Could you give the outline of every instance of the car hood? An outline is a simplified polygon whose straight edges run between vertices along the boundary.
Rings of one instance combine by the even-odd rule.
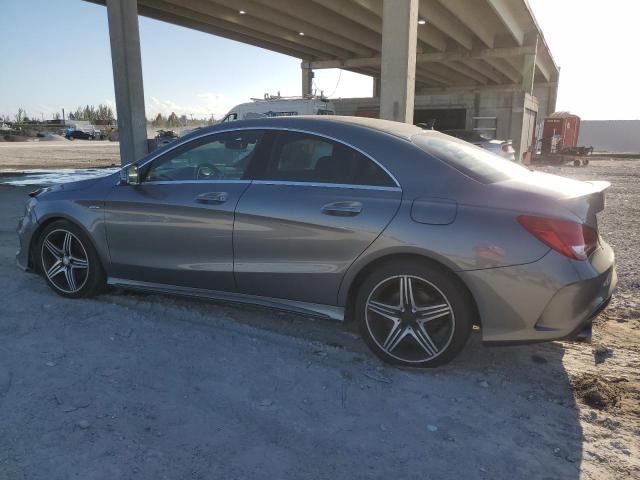
[[[40,188],[28,194],[33,197],[45,197],[49,194],[78,191],[93,187],[100,183],[107,181],[108,178],[120,176],[118,172],[104,176],[100,176],[92,178],[56,184]]]

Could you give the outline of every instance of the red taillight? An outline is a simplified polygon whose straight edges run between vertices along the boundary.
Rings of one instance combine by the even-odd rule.
[[[596,230],[590,227],[580,223],[556,219],[524,215],[518,217],[519,223],[528,231],[538,239],[556,251],[570,258],[578,260],[585,260],[596,250],[598,243],[598,234]]]

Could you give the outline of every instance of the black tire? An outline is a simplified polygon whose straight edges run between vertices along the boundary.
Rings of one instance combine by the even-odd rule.
[[[355,304],[355,315],[361,335],[371,350],[385,362],[397,365],[417,367],[435,367],[449,362],[459,353],[466,343],[477,315],[475,305],[468,291],[459,279],[442,267],[427,261],[405,259],[385,264],[371,273],[359,287]],[[411,284],[403,290],[412,292],[410,303],[418,313],[396,312],[387,317],[387,306],[393,304],[393,308],[402,309],[400,297],[404,284]],[[385,348],[386,343],[393,338],[393,331],[399,332],[402,328],[406,329],[398,335],[403,337],[397,343],[390,341],[391,351]],[[389,302],[376,301],[379,295],[388,295]],[[399,292],[393,297],[397,284]],[[370,300],[376,304],[370,306]]]
[[[78,298],[89,297],[101,293],[106,288],[106,276],[103,266],[91,241],[84,231],[72,223],[65,220],[60,220],[47,225],[41,233],[35,246],[34,258],[37,262],[38,270],[52,289],[61,296],[68,298]],[[70,238],[68,250],[66,246],[66,238]],[[82,261],[86,256],[86,268]],[[76,285],[71,289],[71,281]],[[60,247],[56,252],[54,254],[55,247]],[[51,271],[57,264],[57,270]],[[54,275],[49,276],[48,271]],[[60,268],[64,269],[57,272]]]

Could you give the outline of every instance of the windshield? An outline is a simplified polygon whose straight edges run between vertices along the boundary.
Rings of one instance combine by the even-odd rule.
[[[495,154],[466,142],[452,137],[436,134],[419,134],[412,137],[412,142],[424,151],[455,168],[465,174],[483,183],[492,183],[518,177],[530,172],[526,168],[503,158]]]

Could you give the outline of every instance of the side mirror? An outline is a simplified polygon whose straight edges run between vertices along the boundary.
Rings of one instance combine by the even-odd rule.
[[[121,184],[126,185],[138,185],[140,182],[138,166],[135,164],[131,164],[121,170]]]

